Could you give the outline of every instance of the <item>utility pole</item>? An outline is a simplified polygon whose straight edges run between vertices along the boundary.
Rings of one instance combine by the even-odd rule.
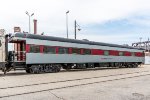
[[[76,27],[77,29],[76,24],[76,19],[75,21],[75,26],[74,24],[75,28],[75,40],[76,38]]]
[[[78,31],[81,31],[81,29],[79,25],[77,24],[76,19],[74,23],[75,35],[75,40],[77,36],[76,32],[77,34],[77,28],[78,26]]]
[[[68,15],[69,11],[67,11],[66,14],[66,27],[67,37],[68,39]]]

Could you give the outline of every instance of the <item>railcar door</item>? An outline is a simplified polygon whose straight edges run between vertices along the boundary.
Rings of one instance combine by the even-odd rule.
[[[15,61],[22,62],[24,62],[26,59],[25,44],[25,41],[16,41],[18,42],[14,43],[14,47],[15,57]]]

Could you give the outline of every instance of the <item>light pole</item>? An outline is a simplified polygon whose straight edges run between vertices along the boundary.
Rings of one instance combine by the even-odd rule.
[[[30,19],[34,14],[33,12],[31,15],[26,11],[27,16],[28,14],[29,20],[29,34],[31,32],[30,25]]]
[[[81,29],[79,25],[77,23],[75,19],[74,27],[75,25],[74,29],[75,27],[75,40],[76,38],[76,34],[77,30],[76,30],[78,26],[78,31],[82,30]]]
[[[67,11],[66,14],[66,27],[67,37],[68,39],[68,15],[69,11]]]

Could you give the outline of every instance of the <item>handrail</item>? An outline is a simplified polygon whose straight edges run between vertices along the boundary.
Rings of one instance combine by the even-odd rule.
[[[14,54],[14,61],[25,61],[26,59],[26,51],[15,51]]]

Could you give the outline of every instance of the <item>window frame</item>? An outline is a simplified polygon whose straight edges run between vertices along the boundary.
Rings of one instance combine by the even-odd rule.
[[[52,46],[43,46],[43,53],[52,54],[56,54],[56,48]],[[55,50],[51,52],[48,50],[52,49]],[[47,50],[48,51],[45,50],[46,48]]]
[[[40,45],[34,45],[32,44],[28,47],[30,47],[30,51],[28,52],[33,53],[40,53],[41,52],[40,49]],[[37,52],[37,46],[39,50]]]
[[[131,52],[131,56],[136,56],[136,53],[135,52]]]
[[[104,56],[109,56],[110,54],[109,50],[104,50]],[[107,51],[107,55],[106,53]]]
[[[123,51],[119,51],[119,56],[124,56],[124,52]]]
[[[81,49],[79,48],[72,48],[72,54],[81,54]],[[76,51],[78,52],[74,52],[74,50]]]
[[[90,49],[82,49],[82,54],[85,55],[91,55],[92,54],[92,50]],[[87,50],[89,50],[89,52],[84,52]]]
[[[58,47],[58,54],[69,54],[69,48],[65,47]],[[60,52],[60,49],[64,50],[63,51],[63,52]],[[64,52],[64,51],[65,51],[66,52]]]

